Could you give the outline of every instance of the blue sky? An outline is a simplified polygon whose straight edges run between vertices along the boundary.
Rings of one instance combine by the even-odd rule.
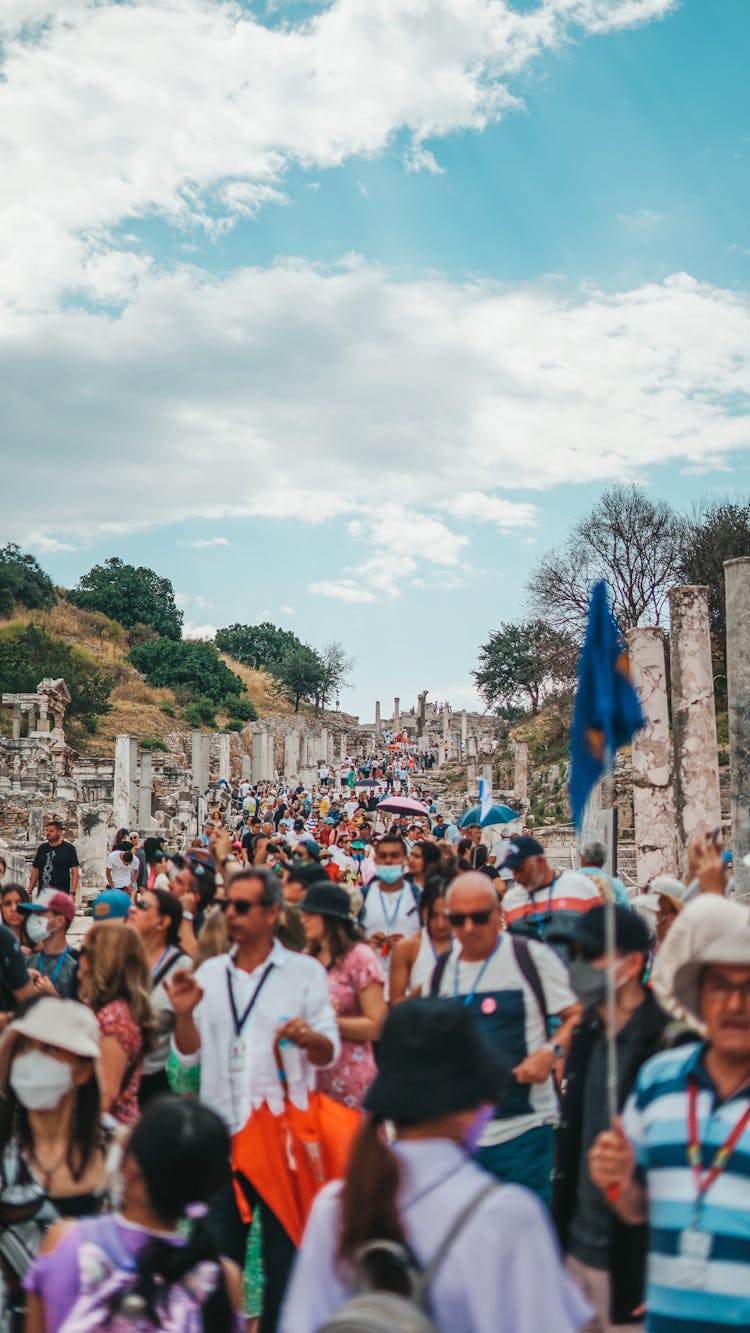
[[[0,168],[11,185],[0,219],[0,349],[6,537],[22,541],[63,584],[112,553],[172,577],[192,630],[269,617],[318,646],[336,637],[357,661],[343,705],[369,719],[375,697],[413,702],[419,689],[465,706],[478,647],[499,621],[523,615],[527,571],[612,480],[633,479],[687,509],[700,495],[747,491],[749,456],[750,104],[745,66],[750,17],[745,0],[558,0],[510,5],[498,0],[385,0],[376,8],[351,0],[320,6],[136,0],[129,6],[72,0],[9,0],[0,18],[5,57],[0,113],[19,133],[0,147]]]

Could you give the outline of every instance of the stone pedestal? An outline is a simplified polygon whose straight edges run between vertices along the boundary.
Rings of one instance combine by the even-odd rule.
[[[707,592],[703,586],[682,586],[670,590],[671,638],[672,717],[674,742],[675,797],[678,851],[680,868],[684,869],[686,845],[694,837],[721,828],[721,818],[717,742]]]
[[[130,736],[124,735],[116,737],[115,750],[113,804],[114,823],[116,828],[131,827],[131,784],[132,780],[131,767],[132,748]]]
[[[750,867],[744,865],[743,858],[750,853],[750,558],[745,557],[725,562],[727,671],[731,789],[733,869],[736,895],[746,898],[750,895]]]
[[[672,776],[672,751],[669,728],[667,681],[663,633],[658,627],[639,627],[627,631],[632,678],[638,692],[647,724],[634,735],[632,746],[634,825],[636,852],[636,879],[642,889],[658,874],[675,875],[677,868],[676,822]]]

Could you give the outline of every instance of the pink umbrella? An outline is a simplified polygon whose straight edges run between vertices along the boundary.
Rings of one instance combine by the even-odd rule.
[[[409,797],[391,796],[384,799],[378,803],[377,810],[389,813],[415,815],[425,817],[429,816],[429,809],[418,801]]]

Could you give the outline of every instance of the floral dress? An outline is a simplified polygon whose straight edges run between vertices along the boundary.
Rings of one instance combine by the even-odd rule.
[[[125,1000],[117,999],[103,1006],[96,1014],[102,1036],[113,1036],[118,1042],[126,1054],[126,1065],[124,1081],[117,1099],[111,1108],[111,1114],[119,1123],[132,1126],[139,1117],[138,1094],[143,1068],[143,1039],[140,1029],[133,1018]]]
[[[357,943],[328,972],[329,993],[334,1011],[339,1018],[363,1017],[359,996],[361,992],[372,983],[384,984],[384,976],[379,962],[370,946],[364,943]],[[377,1073],[371,1042],[355,1042],[342,1037],[340,1057],[334,1065],[318,1072],[318,1089],[350,1107],[360,1108],[365,1094]]]

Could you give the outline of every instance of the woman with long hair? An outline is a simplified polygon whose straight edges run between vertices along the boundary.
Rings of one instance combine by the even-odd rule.
[[[153,1049],[156,1037],[156,1024],[150,1000],[151,978],[145,947],[138,933],[130,926],[113,922],[103,922],[94,925],[85,937],[80,950],[79,967],[79,997],[95,1012],[101,1033],[100,1081],[102,1094],[102,1108],[122,1124],[131,1124],[138,1118],[138,1092],[142,1075],[144,1056]]]
[[[376,1071],[372,1043],[377,1040],[387,1011],[384,996],[384,978],[377,958],[350,917],[350,899],[345,889],[321,881],[310,886],[300,907],[302,924],[308,942],[306,951],[321,962],[328,974],[329,991],[341,1038],[341,1054],[335,1064],[318,1072],[317,1085],[320,1090],[350,1107],[359,1107]]]
[[[100,1211],[107,1206],[114,1167],[110,1152],[111,1140],[101,1128],[100,1101],[95,1065],[99,1052],[99,1029],[94,1015],[82,1004],[50,995],[34,1000],[8,1027],[0,1047],[0,1327],[9,1333],[22,1327],[24,1300],[21,1284],[47,1229],[61,1217],[76,1217]]]
[[[364,1101],[368,1113],[355,1140],[345,1181],[328,1184],[315,1199],[281,1313],[278,1333],[315,1333],[363,1287],[406,1296],[419,1272],[433,1260],[444,1241],[450,1242],[426,1292],[433,1324],[439,1333],[517,1333],[554,1327],[555,1333],[579,1333],[592,1314],[563,1268],[550,1222],[541,1202],[523,1187],[495,1182],[471,1159],[480,1132],[501,1099],[508,1082],[507,1070],[480,1038],[469,1010],[451,1000],[413,999],[392,1009],[382,1032],[377,1076]],[[384,1122],[390,1122],[395,1138],[386,1135]]]
[[[439,957],[452,947],[452,932],[448,916],[446,895],[449,881],[438,875],[429,880],[421,898],[419,908],[422,926],[420,931],[397,942],[393,950],[391,965],[389,1001],[392,1006],[410,996],[427,995],[432,975]]]
[[[440,850],[435,843],[421,842],[415,842],[408,854],[406,860],[409,880],[417,886],[420,892],[424,890],[427,880],[440,871],[441,854]]]
[[[25,887],[19,883],[10,882],[0,887],[0,914],[2,918],[2,922],[11,932],[21,946],[27,949],[30,947],[25,928],[26,917],[19,910],[19,904],[30,902],[29,895]]]
[[[130,907],[129,922],[140,936],[144,944],[151,978],[151,1005],[157,1025],[156,1041],[153,1048],[145,1057],[138,1098],[140,1109],[155,1096],[169,1092],[166,1068],[175,1021],[174,1010],[163,982],[178,968],[191,969],[191,959],[180,949],[180,930],[182,918],[182,908],[176,896],[168,891],[154,888],[143,892]]]
[[[121,1169],[122,1193],[119,1213],[50,1232],[26,1282],[29,1298],[26,1333],[55,1333],[61,1328],[137,1327],[204,1330],[208,1333],[237,1333],[244,1328],[240,1272],[233,1263],[221,1259],[206,1217],[207,1205],[228,1174],[229,1134],[220,1117],[200,1103],[166,1096],[151,1103],[128,1140]]]

